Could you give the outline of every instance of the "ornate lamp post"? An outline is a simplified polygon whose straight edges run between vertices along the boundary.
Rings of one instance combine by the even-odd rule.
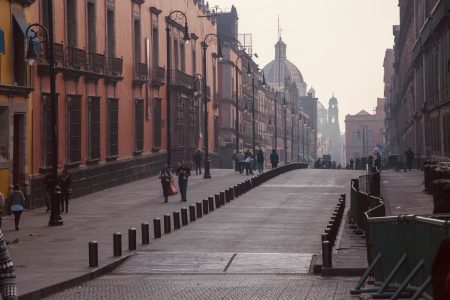
[[[294,119],[295,115],[294,112],[292,112],[291,117],[291,162],[295,161],[294,160]]]
[[[207,91],[206,56],[207,50],[209,43],[215,41],[217,45],[217,52],[218,50],[217,56],[220,61],[223,57],[219,38],[215,33],[207,34],[201,44],[203,52],[203,90],[204,112],[204,130],[205,134],[204,136],[205,158],[205,165],[204,178],[211,178],[210,169],[210,163],[208,153],[208,110]]]
[[[306,124],[303,119],[302,134],[302,155],[303,153],[302,157],[303,163],[305,160],[305,130],[304,130],[307,125]]]
[[[256,72],[261,72],[262,74],[263,82],[263,86],[266,86],[266,84],[264,72],[262,69],[256,68],[252,71],[250,67],[250,63],[248,63],[247,70],[247,75],[252,77],[252,107],[253,105],[252,112],[252,152],[254,156],[255,154],[256,149],[255,140],[255,96],[254,89],[255,91],[254,74]]]
[[[167,130],[167,164],[170,168],[172,162],[171,157],[171,94],[171,50],[170,29],[171,31],[170,23],[181,19],[184,20],[184,34],[183,39],[187,44],[190,40],[186,15],[182,12],[177,10],[171,12],[166,18],[166,38],[167,46],[166,50],[167,62],[166,86],[167,108],[166,116],[167,122],[166,126]]]
[[[49,226],[59,226],[64,224],[60,215],[60,205],[59,201],[60,193],[58,185],[58,155],[57,116],[56,77],[54,51],[53,47],[54,43],[53,22],[53,1],[49,1],[48,8],[48,25],[49,27],[47,32],[47,28],[40,24],[36,23],[29,25],[26,30],[26,35],[28,38],[28,45],[27,58],[30,64],[39,58],[38,52],[39,52],[38,44],[37,40],[41,39],[44,41],[46,50],[46,59],[49,65],[50,89],[51,111],[51,129],[52,166],[51,172],[52,178],[51,211],[49,222]]]

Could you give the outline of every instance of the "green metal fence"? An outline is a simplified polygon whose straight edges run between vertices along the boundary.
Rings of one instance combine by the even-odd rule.
[[[403,283],[408,276],[412,278],[408,284],[414,287],[420,287],[431,275],[431,268],[441,240],[450,235],[449,227],[450,223],[445,217],[440,219],[429,216],[399,215],[401,216],[377,217],[368,219],[370,235],[370,250],[374,255],[381,254],[381,259],[379,263],[374,266],[374,276],[376,281],[383,282],[390,276],[393,276],[390,285]],[[432,289],[430,285],[426,291],[428,295],[432,295]],[[394,273],[396,265],[399,269]]]

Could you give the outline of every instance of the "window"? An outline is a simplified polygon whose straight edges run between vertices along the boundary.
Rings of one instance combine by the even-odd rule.
[[[158,98],[155,98],[154,102],[153,123],[153,147],[155,151],[161,147],[161,131],[162,123],[161,125],[162,119],[161,121],[162,114],[161,116],[162,110],[162,99]]]
[[[375,134],[373,129],[368,129],[367,132],[367,146],[371,146],[375,145]]]
[[[76,36],[77,21],[76,18],[76,0],[66,0],[66,6],[65,17],[66,21],[67,39],[68,45],[72,47],[76,46],[77,39]]]
[[[87,3],[87,25],[88,45],[88,50],[91,52],[95,52],[96,48],[96,17],[95,4],[89,1]]]
[[[360,140],[361,136],[360,132],[357,129],[352,131],[352,140],[353,144],[358,144]]]
[[[174,40],[174,47],[173,51],[174,59],[174,69],[179,70],[179,62],[178,41],[176,40]]]
[[[2,106],[0,106],[0,163],[8,160],[8,148],[9,128],[9,112],[8,107]]]
[[[118,99],[110,98],[107,104],[107,156],[111,158],[118,156],[118,110],[119,106]]]
[[[154,71],[159,65],[159,34],[158,27],[153,27],[152,32],[153,39],[152,40],[152,47],[153,63]]]
[[[185,73],[186,73],[186,64],[185,45],[182,43],[180,43],[180,48],[181,64],[181,71]]]
[[[96,159],[100,158],[100,97],[89,97],[88,100],[88,155],[89,159]]]
[[[44,93],[43,92],[42,97],[41,121],[42,120],[41,126],[42,132],[41,136],[42,154],[42,166],[46,167],[51,166],[52,162],[52,137],[51,104],[51,98],[50,94]]]
[[[48,11],[49,0],[41,0],[41,21],[43,26],[48,29],[49,28],[49,24]]]
[[[27,81],[27,76],[25,56],[26,56],[25,50],[25,40],[24,33],[21,28],[19,22],[24,22],[22,18],[18,15],[14,15],[13,30],[13,45],[14,53],[13,57],[14,85],[25,86]]]
[[[114,12],[113,10],[108,8],[107,11],[107,52],[109,57],[115,57],[115,19]]]
[[[135,62],[136,64],[141,62],[141,26],[140,21],[139,19],[135,19],[134,22],[134,50]]]
[[[81,96],[75,95],[68,95],[67,98],[67,160],[69,163],[81,161]]]
[[[144,103],[143,99],[136,99],[135,102],[135,151],[142,151],[143,149],[143,141],[144,137],[143,133],[144,127]]]
[[[197,72],[197,65],[196,54],[196,50],[194,47],[192,50],[192,74],[196,74]]]

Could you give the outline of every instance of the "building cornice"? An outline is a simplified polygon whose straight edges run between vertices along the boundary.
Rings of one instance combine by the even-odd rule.
[[[26,97],[27,96],[32,92],[34,91],[34,88],[30,87],[18,86],[4,85],[0,84],[0,94],[15,96],[22,96]]]

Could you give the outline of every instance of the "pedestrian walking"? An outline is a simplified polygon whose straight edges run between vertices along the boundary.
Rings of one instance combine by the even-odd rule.
[[[19,230],[19,226],[20,218],[25,206],[25,198],[23,193],[20,189],[20,185],[19,184],[15,184],[13,189],[10,193],[8,197],[11,204],[11,210],[14,214],[15,219],[15,230],[17,231]]]
[[[354,168],[354,161],[352,157],[349,163],[350,169],[353,170]]]
[[[172,174],[171,170],[168,166],[167,164],[164,164],[162,169],[161,169],[159,178],[161,181],[163,191],[163,195],[166,203],[167,201],[168,203],[168,198],[170,191],[170,185],[172,178]]]
[[[178,177],[178,181],[181,197],[181,201],[186,202],[187,200],[186,196],[187,194],[187,190],[188,178],[191,174],[191,170],[190,169],[187,165],[185,161],[181,161],[181,162],[180,166],[176,169],[176,174]]]
[[[270,157],[270,161],[272,165],[272,169],[277,168],[278,162],[279,162],[279,158],[278,154],[277,154],[275,149],[273,149],[271,154]]]
[[[259,150],[257,154],[256,160],[257,164],[257,166],[259,174],[263,173],[264,167],[264,155],[262,151],[263,150]]]
[[[237,157],[237,152],[235,151],[233,151],[232,160],[233,166],[236,172],[237,171],[239,170],[239,165]]]
[[[0,229],[0,292],[2,299],[9,300],[18,300],[18,291],[16,281],[16,277],[15,268],[8,250],[4,236]]]
[[[408,170],[410,170],[411,172],[413,159],[414,157],[414,153],[411,148],[410,146],[409,149],[406,151],[405,152],[407,162],[407,166]]]
[[[246,175],[252,174],[253,176],[252,166],[254,159],[253,161],[253,157],[251,154],[247,156],[244,161],[245,165]]]
[[[45,200],[46,208],[46,212],[50,211],[51,205],[51,199],[53,191],[54,186],[53,185],[53,178],[51,173],[47,173],[44,179],[44,183],[46,190],[46,195],[44,199]]]
[[[195,164],[196,175],[201,174],[201,165],[202,159],[203,161],[202,155],[200,150],[197,150],[193,158],[194,166]]]
[[[61,212],[65,212],[68,213],[68,206],[69,198],[72,194],[72,189],[71,185],[72,179],[71,181],[71,176],[68,174],[66,169],[64,169],[61,174],[59,178],[59,184],[61,191],[61,200],[60,198],[61,204],[60,202],[61,208]],[[64,206],[65,204],[65,208],[64,210]]]
[[[243,150],[240,150],[237,155],[238,167],[240,174],[242,174],[244,169],[244,164],[245,156],[242,151]]]

